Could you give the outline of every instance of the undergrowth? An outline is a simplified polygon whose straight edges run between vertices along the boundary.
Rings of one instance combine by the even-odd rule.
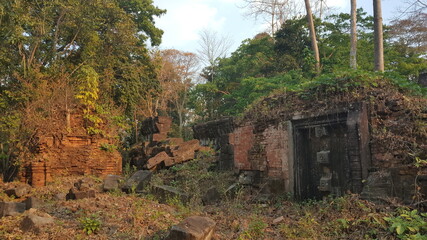
[[[215,158],[211,153],[203,153],[198,156],[198,158],[186,163],[176,165],[168,169],[164,169],[155,174],[152,178],[151,185],[167,185],[172,186],[186,193],[189,193],[190,198],[189,199],[187,205],[194,207],[202,206],[202,197],[209,188],[214,187],[220,192],[222,196],[225,196],[225,190],[231,185],[234,180],[233,173],[226,171],[222,172],[216,171],[210,171],[209,169],[212,165]]]
[[[384,217],[384,220],[389,224],[388,230],[392,233],[396,235],[400,239],[427,239],[427,213],[422,213],[415,209],[410,211],[408,208],[398,208],[395,212],[388,217]]]
[[[80,218],[79,222],[80,222],[83,232],[84,232],[89,235],[93,233],[95,233],[99,231],[101,227],[102,223],[100,219],[96,214],[92,214],[92,215]]]

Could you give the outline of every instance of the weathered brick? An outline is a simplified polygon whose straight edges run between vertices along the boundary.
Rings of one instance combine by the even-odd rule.
[[[284,178],[289,174],[284,175],[283,173],[288,171],[288,164],[283,164],[288,162],[288,135],[287,128],[280,124],[277,126],[271,126],[265,129],[263,133],[267,163],[268,170],[267,175],[271,177]]]
[[[255,140],[255,136],[253,133],[253,125],[248,125],[237,129],[235,129],[234,133],[230,137],[230,142],[233,146],[235,150],[234,155],[234,159],[235,167],[241,170],[251,170],[251,164],[248,157],[249,156],[249,152],[253,146]]]

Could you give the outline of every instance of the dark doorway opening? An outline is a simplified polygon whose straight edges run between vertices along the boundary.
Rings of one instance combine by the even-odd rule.
[[[351,111],[344,111],[339,113],[307,118],[301,118],[292,122],[293,130],[294,152],[294,192],[296,199],[302,200],[309,199],[321,199],[328,195],[341,196],[349,192],[360,192],[362,187],[362,179],[367,174],[367,170],[370,160],[368,146],[368,133],[367,120],[365,112],[366,108],[361,108]]]

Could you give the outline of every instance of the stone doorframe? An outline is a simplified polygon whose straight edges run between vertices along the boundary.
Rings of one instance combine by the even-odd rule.
[[[371,164],[371,159],[369,143],[370,139],[367,106],[365,103],[354,103],[345,108],[339,109],[333,111],[323,112],[319,114],[307,115],[298,114],[294,115],[290,121],[287,121],[289,138],[289,147],[290,151],[288,152],[289,166],[289,182],[287,188],[294,197],[298,198],[296,175],[297,159],[297,146],[295,146],[296,138],[296,132],[300,129],[307,128],[308,126],[322,124],[345,122],[347,129],[348,136],[347,149],[347,155],[350,163],[351,181],[351,187],[349,190],[354,193],[361,193],[363,185],[363,180],[366,180],[368,176],[368,170]]]

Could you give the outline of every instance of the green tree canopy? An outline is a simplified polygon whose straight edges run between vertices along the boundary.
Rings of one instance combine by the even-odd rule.
[[[13,147],[20,148],[18,143],[20,138],[26,138],[25,133],[30,136],[36,131],[46,132],[63,127],[65,123],[58,121],[68,108],[80,109],[82,104],[86,107],[86,114],[97,115],[108,112],[127,113],[129,117],[140,102],[157,94],[159,86],[146,44],[156,45],[160,44],[163,31],[155,26],[155,18],[166,12],[154,6],[152,0],[12,0],[0,0],[0,131],[2,150],[12,157]]]

